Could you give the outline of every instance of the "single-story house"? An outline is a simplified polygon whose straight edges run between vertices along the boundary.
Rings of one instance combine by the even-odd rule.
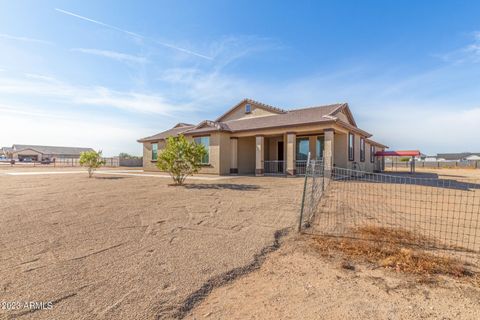
[[[203,166],[200,173],[221,175],[236,174],[277,174],[296,175],[304,170],[309,152],[312,159],[325,159],[326,165],[333,165],[344,168],[353,168],[371,172],[383,170],[382,159],[375,157],[375,152],[384,150],[389,147],[372,140],[372,135],[358,127],[347,103],[336,104],[289,110],[285,110],[249,99],[244,99],[213,121],[206,120],[197,124],[179,123],[167,130],[138,140],[143,146],[143,169],[149,171],[155,171],[158,154],[165,146],[167,138],[182,134],[187,138],[205,146],[209,153],[203,160]]]
[[[466,161],[480,161],[480,154],[473,154],[465,158]]]
[[[472,156],[480,156],[480,153],[463,152],[461,153],[441,153],[437,154],[437,158],[442,158],[448,161],[455,161],[468,160],[466,159]]]
[[[37,161],[59,159],[78,159],[81,153],[87,151],[92,151],[92,148],[69,147],[53,146],[29,145],[14,144],[11,148],[5,147],[1,149],[4,151],[6,158],[15,160],[20,161],[28,160],[33,161]]]

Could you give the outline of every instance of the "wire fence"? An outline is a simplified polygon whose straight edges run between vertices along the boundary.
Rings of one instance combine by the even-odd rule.
[[[415,161],[415,166],[418,168],[424,168],[437,169],[446,168],[451,169],[455,168],[476,169],[480,169],[480,160],[466,160],[464,161]],[[385,170],[390,171],[408,171],[411,165],[411,161],[393,161],[385,160]]]
[[[306,170],[302,207],[299,224],[299,230],[324,236],[356,238],[361,228],[374,228],[403,235],[404,241],[436,255],[454,256],[480,267],[480,180],[470,179],[443,179],[433,174],[429,176],[409,175],[405,173],[396,173],[382,174],[334,167],[328,169],[322,161],[309,161]]]
[[[54,160],[32,161],[33,160],[27,161],[21,161],[17,160],[13,161],[9,160],[1,161],[0,165],[8,166],[29,167],[80,167],[79,158],[55,158]],[[102,158],[105,162],[104,167],[117,167],[122,165],[121,160],[117,157],[108,157],[106,158]]]

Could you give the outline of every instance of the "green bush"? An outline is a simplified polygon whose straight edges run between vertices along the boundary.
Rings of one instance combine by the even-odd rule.
[[[158,154],[157,166],[160,170],[169,172],[175,184],[180,185],[185,181],[186,177],[198,172],[202,164],[202,159],[207,153],[207,151],[203,145],[197,144],[194,142],[190,142],[182,135],[179,136],[167,138],[166,147]]]
[[[81,166],[87,167],[89,178],[91,178],[92,177],[95,170],[105,164],[105,162],[102,157],[102,151],[92,151],[94,150],[90,151],[82,152],[80,156],[79,162]]]

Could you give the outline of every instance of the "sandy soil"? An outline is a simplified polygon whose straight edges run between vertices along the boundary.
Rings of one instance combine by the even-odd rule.
[[[297,218],[302,179],[266,178],[243,177],[229,180],[213,181],[193,181],[185,187],[168,186],[169,180],[147,177],[106,174],[90,179],[84,174],[68,174],[12,176],[0,172],[0,204],[0,302],[54,302],[51,310],[34,310],[22,308],[15,310],[0,310],[0,318],[43,319],[140,319],[171,318],[189,295],[200,289],[205,282],[235,268],[248,265],[262,248],[273,243],[275,230],[294,225]]]
[[[459,178],[470,179],[480,179],[480,169],[464,168],[426,168],[416,167],[416,173],[419,174],[425,173],[429,174],[436,175],[442,178]],[[397,170],[391,171],[391,168],[387,168],[387,173],[392,172],[408,172],[408,170],[404,168],[400,168]]]
[[[435,283],[422,283],[417,276],[391,271],[353,260],[354,271],[341,268],[344,261],[352,261],[338,252],[327,257],[312,245],[311,235],[305,234],[301,236],[293,235],[286,240],[279,250],[270,255],[260,269],[226,286],[216,289],[195,309],[188,315],[188,319],[466,319],[480,319],[480,286],[469,281],[440,276]],[[441,169],[420,171],[415,177],[450,179],[469,182],[469,190],[454,188],[445,188],[430,190],[428,186],[393,186],[389,184],[364,185],[353,182],[342,188],[343,195],[340,200],[328,193],[327,208],[328,217],[316,217],[312,227],[306,231],[312,234],[333,233],[345,231],[354,224],[360,224],[366,219],[369,224],[389,224],[410,228],[419,234],[423,225],[434,237],[436,230],[432,223],[445,224],[442,217],[435,217],[424,203],[419,211],[415,205],[416,201],[424,201],[437,192],[443,195],[434,201],[457,203],[451,199],[463,199],[458,195],[468,191],[471,197],[477,194],[475,205],[479,205],[480,198],[478,181],[480,171],[460,169]],[[453,224],[450,218],[448,225],[457,235],[461,224]],[[419,214],[428,218],[411,220],[411,216]],[[399,213],[398,219],[384,219],[394,213]],[[372,203],[369,199],[378,199],[382,204]],[[461,211],[455,206],[450,204],[450,210]],[[439,207],[431,206],[438,213]],[[449,208],[442,208],[441,213]]]
[[[238,280],[234,283],[214,290],[212,294],[188,315],[187,319],[480,319],[480,288],[465,282],[442,277],[436,284],[421,284],[413,277],[363,264],[354,263],[354,270],[348,270],[341,267],[343,259],[339,256],[325,257],[313,247],[308,236],[294,237],[286,240],[280,249],[269,256],[260,270]]]

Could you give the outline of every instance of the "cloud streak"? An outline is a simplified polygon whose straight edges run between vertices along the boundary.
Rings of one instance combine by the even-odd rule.
[[[190,50],[168,43],[159,41],[153,38],[141,35],[137,33],[126,30],[103,22],[96,20],[80,15],[74,13],[63,9],[55,8],[56,11],[67,15],[71,16],[105,27],[128,35],[138,39],[151,41],[162,46],[194,56],[209,60],[213,60],[213,58],[209,56]]]
[[[106,50],[95,49],[81,48],[74,48],[70,50],[74,52],[79,52],[87,54],[95,55],[115,60],[122,62],[127,62],[139,64],[144,64],[149,61],[144,57],[127,54],[114,51]]]
[[[480,63],[480,31],[476,31],[472,33],[472,39],[471,43],[461,48],[445,54],[435,55],[446,62],[451,62],[455,64],[461,64],[470,62],[473,63]]]
[[[185,104],[171,103],[165,98],[159,95],[133,91],[127,92],[122,92],[99,86],[78,86],[57,80],[54,78],[40,75],[30,74],[26,74],[24,79],[17,79],[10,77],[0,77],[0,96],[4,102],[16,97],[27,98],[37,100],[42,97],[43,103],[50,101],[60,102],[65,105],[72,104],[76,106],[87,106],[110,107],[134,113],[160,115],[171,117],[177,113],[193,110],[190,106]]]
[[[37,43],[51,45],[53,45],[53,43],[49,41],[34,38],[19,36],[15,36],[7,34],[0,33],[0,38],[10,40],[26,42]]]

